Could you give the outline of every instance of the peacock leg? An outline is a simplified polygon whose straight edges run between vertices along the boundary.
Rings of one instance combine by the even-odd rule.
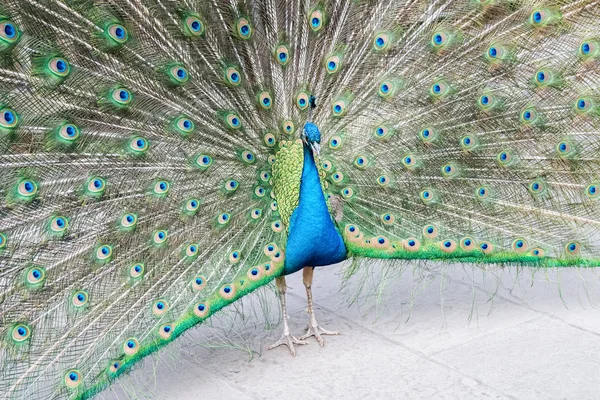
[[[311,289],[314,271],[314,267],[305,267],[303,270],[303,281],[306,288],[307,293],[308,305],[309,321],[307,331],[308,332],[299,339],[303,340],[311,336],[315,337],[321,347],[325,346],[324,345],[324,340],[321,335],[339,335],[339,333],[332,331],[328,331],[320,327],[317,322],[314,312],[312,296],[312,289]]]
[[[299,340],[291,334],[288,322],[288,317],[286,307],[285,295],[286,291],[286,282],[284,276],[276,277],[276,284],[282,309],[283,317],[283,333],[281,337],[277,342],[270,346],[267,350],[270,350],[281,345],[286,345],[288,348],[292,356],[296,355],[294,344],[300,345],[309,344],[303,340]]]

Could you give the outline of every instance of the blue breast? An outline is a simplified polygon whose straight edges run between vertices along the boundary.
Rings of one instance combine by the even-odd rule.
[[[345,259],[347,252],[341,236],[337,230],[330,216],[321,186],[317,169],[311,150],[304,145],[304,162],[301,181],[299,205],[292,213],[288,238],[286,246],[285,267],[285,274],[293,273],[307,266],[321,266],[333,264]]]

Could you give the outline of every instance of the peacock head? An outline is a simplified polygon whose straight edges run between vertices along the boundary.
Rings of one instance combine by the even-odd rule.
[[[307,122],[304,126],[304,128],[302,132],[301,137],[304,143],[311,148],[314,154],[319,155],[320,153],[320,148],[321,134],[317,125],[311,122]]]

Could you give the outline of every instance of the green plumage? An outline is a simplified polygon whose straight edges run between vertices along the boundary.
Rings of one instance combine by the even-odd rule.
[[[283,273],[290,216],[300,203],[304,124],[310,120],[321,130],[321,154],[315,158],[331,216],[351,257],[554,267],[600,265],[600,141],[598,137],[600,91],[600,8],[597,0],[363,1],[341,0],[292,2],[280,0],[227,2],[134,0],[63,1],[15,0],[4,2],[0,11],[0,334],[0,392],[11,398],[88,398],[142,359],[231,303]]]

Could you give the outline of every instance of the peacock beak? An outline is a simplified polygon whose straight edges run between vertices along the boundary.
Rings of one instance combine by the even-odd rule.
[[[314,153],[318,156],[320,156],[320,144],[316,142],[312,142],[310,145]]]

